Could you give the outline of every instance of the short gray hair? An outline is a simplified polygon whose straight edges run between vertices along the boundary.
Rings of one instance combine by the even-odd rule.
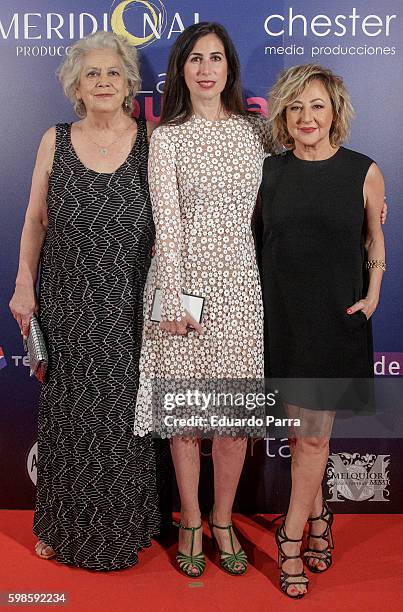
[[[141,85],[140,71],[137,51],[135,47],[131,46],[123,37],[110,32],[99,31],[94,34],[86,36],[72,45],[67,56],[57,71],[57,75],[62,85],[65,95],[70,99],[74,106],[74,110],[79,117],[85,117],[86,111],[84,103],[76,98],[76,90],[78,86],[84,57],[87,52],[96,49],[114,49],[118,54],[122,62],[128,86],[129,92],[123,103],[123,110],[130,116],[133,110],[133,98],[139,90]]]

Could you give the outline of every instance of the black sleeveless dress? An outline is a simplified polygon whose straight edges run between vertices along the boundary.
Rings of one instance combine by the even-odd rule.
[[[151,545],[150,538],[159,531],[160,518],[157,497],[154,446],[150,437],[139,438],[133,435],[134,412],[138,381],[138,367],[142,328],[142,310],[143,290],[149,265],[154,232],[147,178],[148,141],[145,121],[139,121],[137,139],[126,161],[112,174],[98,173],[86,168],[75,154],[70,137],[71,124],[56,125],[56,147],[47,198],[49,224],[41,261],[40,304],[40,321],[46,337],[50,355],[49,380],[43,385],[40,400],[38,443],[38,477],[34,532],[38,538],[55,549],[59,561],[94,570],[113,570],[127,567],[137,563],[137,550]]]
[[[371,325],[362,311],[349,316],[345,310],[366,294],[368,280],[365,268],[363,184],[372,159],[341,146],[331,158],[321,161],[307,161],[298,159],[292,151],[265,159],[260,195],[262,227],[258,249],[261,271],[265,313],[265,376],[283,379],[306,379],[306,384],[298,387],[287,385],[288,401],[307,408],[320,409],[336,409],[347,408],[356,411],[367,408],[372,396],[364,382],[373,377],[373,351]],[[338,389],[318,381],[333,378],[345,379]],[[361,379],[362,385],[346,385],[347,379]]]

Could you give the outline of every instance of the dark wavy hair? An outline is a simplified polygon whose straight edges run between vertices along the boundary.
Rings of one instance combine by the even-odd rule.
[[[183,123],[193,114],[189,91],[183,75],[184,66],[198,39],[211,33],[216,35],[223,44],[228,67],[227,81],[224,89],[221,94],[221,101],[226,113],[241,115],[247,114],[244,107],[240,77],[240,64],[237,52],[233,43],[226,30],[222,25],[212,22],[202,22],[188,27],[179,35],[172,47],[169,58],[161,112],[160,125],[168,124],[178,125]]]

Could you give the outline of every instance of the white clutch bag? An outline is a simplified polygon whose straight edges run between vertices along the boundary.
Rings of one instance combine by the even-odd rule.
[[[190,315],[200,324],[201,322],[205,298],[203,297],[185,293],[181,293],[181,301],[183,306]],[[161,309],[162,291],[157,288],[154,291],[151,313],[151,321],[156,322],[161,322]]]

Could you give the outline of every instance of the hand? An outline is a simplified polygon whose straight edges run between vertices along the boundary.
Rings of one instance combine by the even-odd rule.
[[[45,382],[46,372],[41,362],[38,367],[35,373],[35,376],[39,382],[43,383]]]
[[[360,300],[347,309],[347,314],[351,315],[359,311],[363,312],[368,320],[370,319],[377,307],[378,303],[378,299],[372,299],[367,296],[367,297]]]
[[[151,257],[154,257],[156,253],[156,247],[154,242],[151,249]],[[386,214],[385,217],[386,219]]]
[[[160,329],[169,333],[173,335],[178,335],[183,336],[187,335],[189,329],[194,329],[199,335],[203,335],[203,327],[188,313],[179,321],[160,321]]]
[[[14,293],[9,304],[10,309],[20,328],[22,334],[24,338],[28,338],[30,322],[33,314],[38,314],[38,307],[35,292],[32,287],[19,286],[17,285]]]
[[[388,212],[388,207],[386,197],[385,195],[384,200],[384,204],[381,213],[381,223],[382,225],[385,224]]]

